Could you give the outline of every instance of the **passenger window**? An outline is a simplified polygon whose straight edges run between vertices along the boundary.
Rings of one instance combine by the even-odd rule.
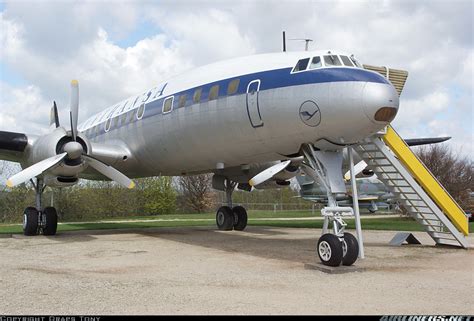
[[[118,128],[118,123],[119,117],[115,117],[114,120],[114,128]]]
[[[294,66],[293,72],[301,71],[306,70],[307,67],[309,62],[309,58],[307,58],[299,60],[295,67]]]
[[[233,79],[229,84],[227,90],[227,94],[230,95],[235,94],[237,92],[240,80],[241,79]]]
[[[173,104],[174,96],[173,96],[166,98],[163,103],[163,108],[162,110],[163,114],[171,112],[173,108]]]
[[[112,122],[111,118],[108,118],[105,124],[105,130],[107,133],[110,129],[111,124]]]
[[[134,117],[134,113],[135,112],[131,111],[129,113],[128,111],[129,119],[129,123],[131,123],[133,121]]]
[[[209,92],[209,100],[213,100],[217,99],[219,90],[219,85],[216,85],[212,86]]]
[[[193,102],[195,103],[199,103],[201,99],[202,89],[203,88],[199,88],[195,90],[193,97]]]
[[[329,56],[324,56],[324,61],[326,66],[340,66],[341,64],[341,63],[337,55],[327,55]]]
[[[340,57],[342,61],[345,66],[353,67],[354,66],[351,61],[347,56],[343,56],[341,55]]]
[[[186,101],[186,96],[188,95],[184,94],[179,97],[179,101],[178,108],[185,107]]]
[[[137,119],[141,120],[143,116],[145,111],[145,105],[143,102],[138,109],[137,112]]]
[[[321,57],[317,56],[315,57],[313,57],[311,63],[309,67],[309,69],[313,69],[322,67]]]

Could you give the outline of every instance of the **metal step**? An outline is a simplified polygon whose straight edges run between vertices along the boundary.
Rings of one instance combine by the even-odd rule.
[[[469,246],[465,237],[451,222],[436,204],[432,200],[385,144],[378,136],[374,135],[355,147],[355,150],[368,166],[387,187],[407,210],[412,217],[423,226],[425,230],[437,244],[461,246],[465,248]]]

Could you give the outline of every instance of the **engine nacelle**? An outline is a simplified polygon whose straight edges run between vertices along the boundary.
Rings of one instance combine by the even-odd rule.
[[[274,189],[286,187],[290,185],[290,182],[288,181],[273,180],[269,180],[267,181],[262,183],[258,185],[254,186],[254,188],[259,189]]]
[[[44,184],[51,187],[69,187],[74,185],[78,183],[78,178],[76,177],[72,177],[54,176],[48,175],[44,177]]]
[[[72,138],[64,128],[58,127],[50,133],[46,135],[38,137],[32,144],[27,146],[26,153],[27,157],[21,165],[24,169],[43,160],[54,156],[63,153],[65,145],[73,140]],[[66,159],[48,173],[53,176],[64,177],[75,177],[85,169],[87,165],[79,158],[72,160],[66,158]],[[82,146],[83,152],[87,154],[91,149],[88,139],[80,134],[77,137],[77,142]]]

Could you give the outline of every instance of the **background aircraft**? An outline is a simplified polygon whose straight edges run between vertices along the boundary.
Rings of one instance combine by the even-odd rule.
[[[375,213],[380,206],[387,208],[398,208],[398,204],[394,196],[386,186],[378,179],[374,173],[366,168],[366,163],[361,161],[354,167],[358,174],[356,180],[359,204],[359,208],[365,208],[371,213]],[[327,195],[327,190],[321,182],[301,173],[295,177],[300,187],[300,195],[302,198],[316,203],[327,204],[328,200]],[[346,188],[347,192],[336,195],[336,199],[339,206],[353,206],[352,199],[352,185],[351,187],[349,172],[346,172],[344,176],[346,184]],[[436,138],[426,138],[406,139],[407,146],[415,146],[438,143],[446,141],[451,137],[440,137]],[[356,154],[353,157],[358,158]]]

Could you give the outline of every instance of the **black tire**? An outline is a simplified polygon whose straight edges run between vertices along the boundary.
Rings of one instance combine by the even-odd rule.
[[[43,211],[43,213],[45,221],[45,225],[43,229],[43,235],[55,235],[57,230],[57,222],[58,218],[56,209],[53,207],[46,207]]]
[[[349,233],[344,233],[344,237],[343,252],[346,252],[343,256],[342,263],[343,265],[348,266],[352,265],[357,260],[359,252],[359,247],[358,242],[355,236]],[[345,246],[345,251],[344,249]]]
[[[336,235],[332,234],[323,234],[319,239],[317,246],[317,252],[320,259],[323,265],[332,266],[340,266],[343,256],[343,252],[342,243]]]
[[[234,216],[233,212],[231,208],[227,206],[223,206],[218,209],[218,210],[216,214],[216,223],[219,230],[232,230],[234,225]]]
[[[234,230],[242,231],[246,228],[248,219],[247,213],[244,207],[240,206],[235,206],[232,210],[234,214],[234,227],[233,225]]]
[[[38,233],[39,218],[38,211],[33,207],[27,207],[24,211],[23,223],[23,227],[24,235],[30,236],[39,234]]]

